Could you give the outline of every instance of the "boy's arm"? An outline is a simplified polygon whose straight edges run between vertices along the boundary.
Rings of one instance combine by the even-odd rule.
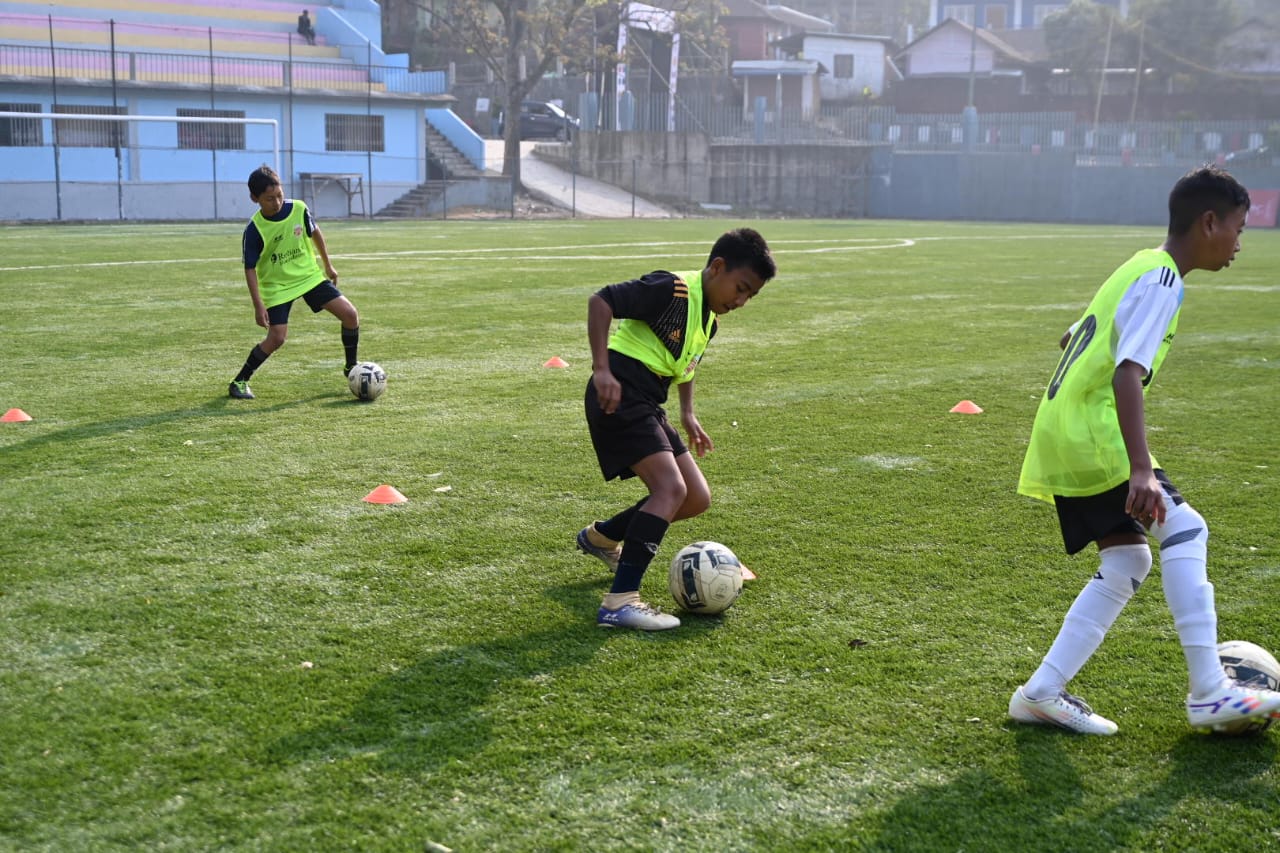
[[[268,328],[269,324],[267,310],[260,295],[258,278],[256,268],[245,267],[245,277],[247,285],[254,308],[255,316],[255,321],[260,327]]]
[[[601,409],[606,414],[611,414],[616,411],[621,399],[621,385],[613,375],[609,366],[608,341],[611,324],[614,317],[613,310],[609,303],[597,293],[593,293],[589,299],[588,310],[588,336],[592,357],[592,379]]]
[[[1154,474],[1145,433],[1144,399],[1142,383],[1147,373],[1146,367],[1126,359],[1116,368],[1112,383],[1115,396],[1118,420],[1130,465],[1129,491],[1125,506],[1126,512],[1148,526],[1153,523],[1163,523],[1165,519],[1165,507],[1162,489]]]
[[[314,245],[323,263],[325,274],[329,281],[336,286],[337,285],[338,275],[331,263],[327,251],[327,246],[320,228],[318,225],[313,227],[311,238]]]
[[[1077,321],[1070,326],[1064,333],[1060,339],[1059,344],[1060,349],[1065,349],[1081,322]]]
[[[681,420],[689,439],[690,444],[697,456],[701,457],[714,449],[713,443],[708,435],[701,426],[694,411],[694,378],[686,382],[678,385],[681,414]]]

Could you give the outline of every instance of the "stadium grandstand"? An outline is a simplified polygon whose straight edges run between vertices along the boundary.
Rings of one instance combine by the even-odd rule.
[[[509,205],[510,188],[484,175],[483,141],[452,112],[447,71],[410,71],[406,54],[385,54],[381,48],[381,10],[372,0],[296,3],[279,0],[56,0],[0,5],[0,179],[0,220],[239,219],[253,213],[244,178],[264,161],[278,168],[290,194],[306,199],[322,216],[427,215],[450,205]],[[298,21],[305,8],[315,30],[311,40],[298,32]]]

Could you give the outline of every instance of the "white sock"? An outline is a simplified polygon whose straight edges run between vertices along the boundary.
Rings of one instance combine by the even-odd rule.
[[[1191,542],[1169,549],[1161,555],[1161,570],[1165,595],[1186,658],[1192,696],[1203,697],[1229,684],[1230,680],[1222,666],[1217,651],[1217,621],[1213,587],[1208,581],[1204,558],[1195,556]]]
[[[1200,697],[1216,692],[1230,683],[1217,654],[1217,620],[1213,587],[1207,578],[1207,526],[1202,517],[1188,504],[1184,503],[1168,509],[1164,525],[1153,528],[1152,532],[1161,542],[1160,561],[1164,594],[1175,625],[1188,667],[1191,695]]]
[[[1097,575],[1089,581],[1070,607],[1058,634],[1040,666],[1024,686],[1023,693],[1029,699],[1036,700],[1058,695],[1085,664],[1100,645],[1106,633],[1150,569],[1151,563],[1150,549],[1145,543],[1110,547],[1100,552],[1100,563]]]

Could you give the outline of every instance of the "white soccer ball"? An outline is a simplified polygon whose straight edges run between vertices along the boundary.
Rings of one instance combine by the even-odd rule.
[[[735,602],[742,590],[742,576],[741,563],[731,550],[719,543],[704,541],[693,543],[681,549],[672,560],[669,572],[669,590],[680,607],[696,614],[716,614],[725,611]]]
[[[1220,643],[1218,647],[1219,657],[1228,676],[1251,687],[1275,691],[1280,687],[1280,663],[1266,650],[1255,644],[1245,641],[1235,640]],[[1260,733],[1268,729],[1272,722],[1271,717],[1255,717],[1213,727],[1214,732],[1231,735],[1250,735]]]
[[[385,391],[387,380],[386,372],[378,365],[372,362],[361,362],[354,366],[348,374],[348,382],[351,392],[359,399],[363,401],[372,401],[376,399]]]

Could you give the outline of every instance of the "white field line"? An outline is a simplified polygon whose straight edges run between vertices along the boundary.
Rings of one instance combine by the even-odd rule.
[[[330,254],[334,260],[389,261],[413,257],[466,260],[535,262],[540,261],[556,263],[581,260],[634,260],[654,257],[652,250],[641,254],[565,254],[612,248],[653,250],[687,246],[707,248],[709,240],[693,241],[658,241],[615,243],[573,244],[547,246],[409,250],[393,252]],[[947,241],[1009,241],[1030,240],[1099,239],[1097,234],[1057,234],[977,235],[769,240],[771,248],[786,247],[778,255],[793,255],[872,251],[913,247],[917,243]],[[206,263],[217,264],[238,264],[240,258],[174,258],[147,260],[132,260],[0,267],[0,272],[27,272],[34,271]],[[1106,237],[1129,239],[1148,232],[1117,233]]]

